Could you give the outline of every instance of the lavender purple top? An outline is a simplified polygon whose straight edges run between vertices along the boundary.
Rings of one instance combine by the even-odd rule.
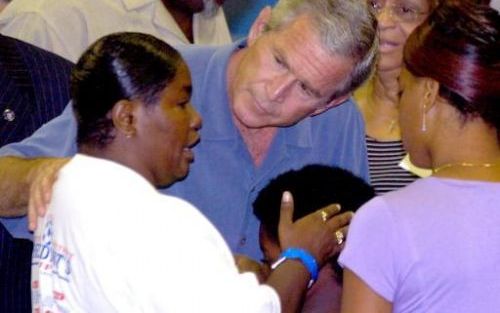
[[[341,265],[351,270],[378,294],[393,304],[393,312],[437,312],[442,313],[491,312],[500,308],[500,183],[469,181],[429,177],[418,181],[402,189],[371,200],[358,211],[350,227],[346,246],[339,259]]]

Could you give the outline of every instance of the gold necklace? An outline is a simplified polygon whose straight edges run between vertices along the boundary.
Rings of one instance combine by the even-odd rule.
[[[388,127],[388,130],[391,134],[392,132],[395,128],[396,124],[396,120],[394,117],[390,122],[390,123]]]
[[[391,133],[394,131],[397,125],[397,121],[398,117],[390,117],[386,115],[383,115],[377,114],[370,104],[366,104],[366,106],[372,118],[378,119],[380,120],[381,119],[384,124],[388,124],[386,127],[388,132]]]
[[[442,170],[447,168],[458,167],[481,167],[488,168],[498,166],[500,165],[500,163],[476,163],[463,162],[459,163],[448,163],[432,169],[432,173],[437,173]]]

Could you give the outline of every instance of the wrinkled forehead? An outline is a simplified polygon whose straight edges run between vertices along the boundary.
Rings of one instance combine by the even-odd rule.
[[[268,41],[272,53],[285,61],[291,72],[295,74],[298,79],[308,83],[313,88],[319,91],[322,96],[327,96],[337,89],[337,85],[344,81],[350,73],[353,67],[353,62],[352,58],[331,52],[321,42],[319,33],[316,29],[313,21],[307,15],[303,15],[292,22],[281,28],[270,32],[271,40]]]

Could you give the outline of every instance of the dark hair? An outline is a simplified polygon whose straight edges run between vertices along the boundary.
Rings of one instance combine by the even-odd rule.
[[[139,100],[146,105],[157,104],[160,93],[174,77],[179,63],[182,59],[178,52],[166,43],[150,35],[139,33],[123,32],[113,34],[100,38],[83,53],[72,72],[71,77],[71,93],[75,114],[78,124],[77,142],[79,145],[83,143],[102,149],[114,139],[113,124],[107,114],[119,100]]]
[[[362,179],[344,169],[323,165],[314,164],[306,166],[299,170],[292,170],[284,173],[271,180],[268,185],[261,190],[253,204],[254,212],[271,239],[279,244],[278,229],[281,199],[283,192],[288,190],[292,193],[294,201],[294,208],[293,221],[297,220],[330,204],[337,203],[341,205],[341,212],[355,211],[367,201],[375,196],[374,189]],[[341,269],[337,263],[337,255],[331,259],[331,265],[340,278]]]
[[[481,3],[463,0],[448,0],[440,4],[422,25],[417,28],[410,36],[405,46],[404,55],[405,63],[410,72],[416,76],[432,78],[440,84],[439,95],[444,98],[461,113],[464,119],[479,116],[487,123],[499,130],[500,126],[500,45],[499,35],[500,29],[500,20],[498,12],[488,6],[485,2]]]

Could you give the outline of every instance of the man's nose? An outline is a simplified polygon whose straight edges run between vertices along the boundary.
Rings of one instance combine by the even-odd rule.
[[[283,101],[295,82],[295,78],[289,73],[284,73],[275,76],[271,79],[267,85],[266,89],[267,89],[268,98],[273,101]]]

